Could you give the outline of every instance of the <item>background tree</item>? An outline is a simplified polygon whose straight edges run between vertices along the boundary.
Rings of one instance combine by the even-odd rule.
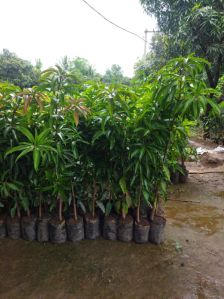
[[[134,67],[135,73],[134,79],[140,80],[141,81],[145,79],[151,74],[160,70],[164,66],[165,66],[168,61],[174,57],[183,56],[190,53],[190,51],[183,42],[179,41],[177,42],[176,38],[170,35],[162,33],[156,33],[152,38],[150,46],[150,51],[143,58],[138,60]]]
[[[28,61],[24,60],[20,58],[15,54],[6,49],[3,49],[3,51],[0,55],[0,81],[6,82],[7,81],[14,84],[19,86],[22,88],[26,87],[30,87],[37,84],[40,75],[41,69],[41,62],[39,61],[38,60],[36,66],[34,66]]]
[[[76,59],[71,59],[66,56],[64,56],[61,61],[60,64],[63,69],[72,73],[75,78],[81,83],[82,82],[91,80],[95,81],[99,81],[101,79],[101,75],[97,73],[93,66],[90,63],[87,59],[79,57],[74,58]]]
[[[76,58],[76,59],[71,62],[72,69],[82,78],[86,80],[92,80],[96,79],[99,75],[97,74],[95,69],[94,68],[89,62],[87,59],[79,57]]]
[[[110,69],[107,69],[103,77],[103,82],[111,84],[124,84],[128,85],[130,80],[126,77],[123,74],[123,72],[121,66],[116,64],[113,64]]]
[[[161,32],[166,35],[171,42],[169,44],[170,52],[173,58],[190,52],[194,52],[199,56],[208,60],[211,65],[206,67],[206,73],[210,87],[215,88],[217,85],[220,78],[224,71],[224,3],[220,0],[189,0],[191,1],[183,0],[179,1],[165,0],[140,0],[140,1],[147,13],[155,15]],[[176,51],[172,51],[172,46],[176,46]],[[164,46],[164,42],[160,41],[160,45]],[[166,55],[167,59],[170,59],[169,55]],[[161,57],[165,53],[161,52]],[[155,48],[155,53],[158,53]]]

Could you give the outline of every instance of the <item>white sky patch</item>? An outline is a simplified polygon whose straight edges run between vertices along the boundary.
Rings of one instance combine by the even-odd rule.
[[[34,64],[36,59],[41,59],[44,68],[54,65],[58,61],[66,54],[71,58],[78,56],[88,59],[98,72],[102,73],[113,64],[120,64],[126,76],[133,76],[133,67],[138,57],[141,58],[144,50],[144,41],[117,28],[107,22],[92,10],[81,0],[0,0],[1,10],[0,26],[1,30],[0,47],[0,52],[4,47],[15,53],[20,57],[29,60]],[[145,14],[139,0],[88,0],[88,2],[109,19],[119,25],[144,37],[144,29],[152,30],[156,28],[156,23],[154,19]]]

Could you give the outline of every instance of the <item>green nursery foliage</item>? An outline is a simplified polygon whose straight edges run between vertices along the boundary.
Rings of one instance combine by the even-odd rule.
[[[207,88],[202,78],[207,61],[193,56],[172,60],[147,82],[137,87],[122,85],[106,85],[100,82],[87,82],[82,85],[74,84],[71,74],[59,66],[45,71],[42,75],[40,86],[27,89],[23,89],[4,83],[0,85],[0,164],[3,174],[0,179],[1,208],[4,202],[4,210],[17,212],[21,209],[28,214],[39,207],[39,217],[43,204],[46,211],[57,211],[59,220],[63,221],[63,213],[73,207],[73,213],[77,218],[77,212],[89,212],[94,217],[99,210],[108,215],[116,213],[125,218],[131,209],[137,208],[137,222],[140,218],[139,206],[143,201],[149,206],[154,208],[155,213],[159,198],[166,199],[167,185],[170,181],[170,171],[174,169],[178,163],[186,157],[187,131],[186,124],[200,117],[209,102],[213,106],[213,111],[218,112],[218,106],[212,102],[209,96],[212,90]]]

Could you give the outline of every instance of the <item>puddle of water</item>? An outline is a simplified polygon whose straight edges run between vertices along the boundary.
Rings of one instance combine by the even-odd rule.
[[[212,235],[219,231],[222,222],[224,218],[224,216],[220,213],[218,208],[210,206],[203,206],[196,204],[182,203],[184,202],[176,203],[175,201],[175,205],[168,205],[166,208],[166,215],[169,220],[175,225],[179,227],[183,227],[187,225],[191,227],[196,228],[197,230],[205,232],[208,236]]]
[[[224,191],[222,191],[220,192],[214,194],[219,197],[224,198]]]

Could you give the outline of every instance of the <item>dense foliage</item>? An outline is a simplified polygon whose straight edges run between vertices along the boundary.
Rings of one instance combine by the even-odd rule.
[[[0,55],[0,81],[3,81],[11,83],[19,86],[22,88],[27,87],[31,87],[34,85],[36,85],[40,77],[41,70],[41,63],[39,62],[38,61],[35,67],[29,62],[20,58],[15,54],[6,49],[4,49],[2,53]]]
[[[146,0],[140,0],[143,6],[147,12],[155,15],[162,34],[165,36],[157,39],[161,49],[166,49],[166,52],[159,52],[157,47],[152,48],[155,55],[150,58],[156,63],[156,60],[160,61],[159,57],[167,61],[172,57],[176,57],[193,52],[202,57],[208,60],[211,64],[206,66],[206,72],[209,85],[214,89],[217,85],[220,77],[224,70],[224,46],[223,42],[224,34],[224,5],[222,1],[204,0],[177,1],[163,0],[156,1]],[[167,53],[169,55],[163,55]]]
[[[219,108],[220,110],[220,114],[218,115],[213,115],[215,114],[211,111],[208,116],[204,116],[203,118],[204,128],[204,133],[205,137],[209,138],[218,143],[224,144],[224,76],[222,77],[221,77],[218,84],[216,88],[218,103]]]
[[[103,77],[102,76],[102,80],[104,83],[115,84],[124,84],[128,85],[130,84],[130,80],[129,78],[124,76],[123,73],[122,69],[119,65],[115,64],[113,65],[112,65],[110,69],[107,69]]]
[[[219,82],[224,73],[224,5],[223,1],[215,0],[200,0],[180,1],[160,0],[156,1],[150,0],[142,0],[140,1],[147,13],[155,15],[161,32],[153,38],[150,53],[142,60],[136,64],[136,78],[143,80],[148,74],[158,70],[161,66],[165,65],[168,60],[174,57],[178,57],[183,55],[187,55],[192,52],[210,62],[206,67],[204,75],[207,80],[207,84],[212,88],[216,88],[219,93]],[[213,116],[210,105],[208,105],[203,118],[203,128],[207,137],[212,138],[217,141],[222,140],[223,130],[223,118]],[[209,96],[222,106],[223,99],[223,93],[218,97],[213,94]]]
[[[90,213],[95,216],[96,208],[101,209],[107,216],[114,211],[125,218],[131,208],[137,208],[137,222],[140,218],[139,209],[141,201],[154,208],[155,213],[159,198],[166,198],[166,189],[170,179],[170,170],[178,168],[178,161],[185,157],[185,150],[187,139],[187,126],[189,122],[197,119],[209,103],[217,111],[217,107],[209,97],[211,90],[206,88],[206,84],[201,77],[207,62],[194,56],[172,60],[145,84],[135,87],[106,85],[94,82],[81,85],[74,84],[73,78],[68,70],[58,66],[43,72],[40,84],[28,89],[21,89],[13,85],[0,83],[0,165],[1,169],[0,180],[0,205],[4,210],[20,216],[22,211],[30,215],[37,207],[41,218],[43,206],[45,212],[58,211],[58,219],[63,220],[63,214],[72,204],[74,217],[77,217],[77,209]]]

